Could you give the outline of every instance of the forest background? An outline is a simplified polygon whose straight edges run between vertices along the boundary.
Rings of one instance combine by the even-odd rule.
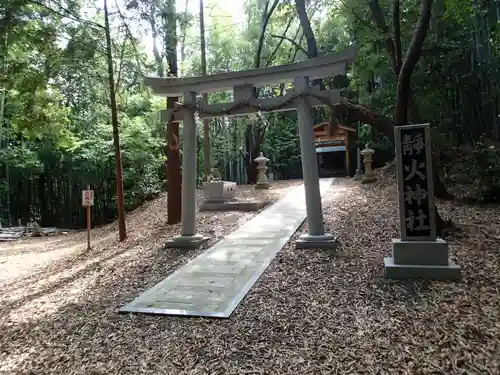
[[[95,191],[94,223],[104,224],[116,219],[116,183],[111,108],[116,109],[121,146],[125,204],[128,211],[167,189],[165,127],[157,112],[166,107],[166,99],[156,97],[142,83],[142,75],[169,76],[190,76],[223,72],[285,64],[339,51],[355,42],[361,48],[346,81],[324,83],[328,86],[341,87],[350,104],[339,108],[333,114],[334,121],[359,128],[359,140],[351,152],[369,142],[376,151],[375,166],[382,166],[393,158],[393,145],[388,129],[392,127],[396,103],[397,76],[394,67],[399,51],[406,51],[412,39],[421,9],[420,2],[408,0],[233,0],[229,3],[222,0],[140,0],[108,2],[110,21],[108,27],[104,21],[103,1],[51,0],[5,0],[0,9],[0,223],[7,225],[34,220],[45,226],[80,228],[86,224],[81,205],[81,190],[89,184]],[[410,121],[432,123],[434,155],[442,180],[449,189],[456,184],[467,185],[466,194],[469,199],[491,201],[500,199],[500,158],[498,143],[500,136],[499,101],[500,1],[436,0],[433,6],[426,39],[411,77],[411,96]],[[271,160],[271,170],[276,178],[301,178],[300,154],[296,114],[292,111],[239,118],[218,118],[209,121],[210,156],[209,165],[225,179],[246,183],[255,177],[255,164],[251,162],[261,151]],[[204,126],[198,125],[198,179],[202,182],[204,170]],[[258,97],[283,95],[286,86],[259,87]],[[213,103],[231,101],[230,93],[215,93],[207,99]],[[316,110],[315,123],[332,117],[326,110]],[[114,75],[110,84],[110,61]],[[111,85],[116,100],[111,102]]]

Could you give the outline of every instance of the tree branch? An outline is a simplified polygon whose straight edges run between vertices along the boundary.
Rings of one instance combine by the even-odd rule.
[[[374,21],[377,26],[382,33],[385,39],[384,44],[390,58],[393,71],[398,74],[396,62],[396,50],[394,41],[390,34],[389,28],[386,22],[384,14],[378,0],[368,0],[368,4]]]
[[[276,47],[268,58],[266,62],[265,67],[269,67],[272,62],[277,52],[281,46],[284,39],[281,38]],[[286,35],[293,21],[293,19],[291,16],[290,19],[283,33],[284,37]],[[299,34],[297,32],[295,37]]]
[[[376,31],[378,31],[373,25],[366,21],[365,21],[363,17],[356,13],[354,7],[352,7],[348,6],[344,0],[339,0],[339,1],[345,8],[349,10],[352,15],[362,24],[371,30]]]
[[[293,39],[284,35],[279,35],[271,34],[270,36],[274,38],[279,38],[277,39],[285,40],[289,42],[297,48],[295,49],[302,51],[306,56],[308,55],[308,51],[299,44]]]
[[[432,10],[433,0],[422,0],[419,17],[413,36],[401,67],[397,85],[396,106],[395,120],[397,125],[402,125],[407,123],[408,117],[408,107],[410,96],[410,82],[412,73],[419,59],[420,55],[429,27]]]
[[[307,45],[307,54],[308,58],[313,58],[318,56],[317,46],[314,34],[309,20],[307,14],[305,6],[305,0],[295,0],[296,8],[302,30],[306,39]]]
[[[317,44],[305,7],[305,0],[295,0],[296,8],[302,30],[307,42],[307,58],[314,58],[318,56]],[[322,91],[325,87],[322,79],[317,79],[312,82],[312,86],[319,86]]]
[[[288,58],[289,56],[289,62],[291,63],[295,62],[297,55],[299,51],[298,49],[295,49],[292,55],[292,51],[291,49]],[[299,39],[298,43],[299,45],[301,44],[304,37],[304,34],[302,33]],[[307,54],[306,55],[307,57]]]
[[[126,33],[128,36],[130,40],[135,53],[135,57],[138,71],[141,76],[143,75],[142,71],[141,66],[140,54],[139,54],[137,46],[135,42],[136,40],[133,36],[131,32],[128,24],[127,24],[125,16],[124,16],[119,7],[117,3],[116,5],[117,11],[123,23]]]
[[[395,58],[395,62],[396,74],[399,74],[401,68],[402,60],[402,50],[401,39],[400,16],[400,0],[393,0],[392,15],[393,24],[394,40]]]
[[[51,12],[65,18],[70,19],[74,21],[85,23],[91,26],[97,27],[101,30],[104,29],[104,26],[98,23],[88,20],[83,19],[75,15],[68,9],[63,7],[63,6],[57,2],[58,10],[52,8],[38,1],[34,0],[28,0],[27,4],[37,5],[42,7],[50,12]]]
[[[269,21],[280,0],[275,0],[269,10],[269,0],[266,3],[262,16],[261,31],[258,41],[257,49],[254,61],[254,68],[260,68],[261,56],[264,42],[265,34]]]
[[[116,81],[115,86],[115,96],[118,91],[121,79],[121,77],[123,69],[124,56],[126,43],[128,38],[128,34],[126,34],[122,43],[120,57],[119,67]]]
[[[151,4],[151,6],[149,10],[150,14],[150,23],[152,35],[152,44],[153,54],[156,64],[156,72],[159,77],[163,77],[165,69],[164,68],[163,59],[158,49],[157,44],[158,33],[155,16],[155,10],[154,5]]]

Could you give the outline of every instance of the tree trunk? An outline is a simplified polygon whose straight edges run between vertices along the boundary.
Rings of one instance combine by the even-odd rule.
[[[175,224],[181,222],[182,207],[181,203],[182,199],[181,172],[181,166],[179,136],[179,123],[174,123],[170,120],[167,125],[167,132],[166,136],[167,142],[167,184],[168,182],[167,199],[168,224]],[[165,5],[165,9],[162,10],[163,34],[164,45],[168,68],[168,76],[178,77],[177,45],[176,16],[175,1],[168,0]],[[174,107],[174,103],[179,100],[176,98],[167,98],[167,108],[170,109]]]
[[[410,102],[410,88],[411,76],[416,65],[419,59],[429,26],[433,2],[433,0],[423,0],[418,21],[411,42],[400,69],[398,77],[396,93],[396,98],[395,119],[396,125],[404,125],[408,123],[408,109]]]
[[[296,9],[299,19],[300,24],[303,31],[303,34],[306,39],[307,49],[307,58],[314,58],[318,56],[317,43],[309,19],[307,15],[305,4],[305,0],[295,0]],[[316,87],[320,87],[321,91],[325,89],[322,79],[317,79],[312,82],[312,85]]]
[[[108,69],[108,77],[110,90],[111,117],[113,133],[113,140],[115,152],[115,164],[116,184],[117,206],[119,226],[119,240],[124,241],[127,235],[126,232],[125,216],[122,166],[119,133],[117,109],[115,85],[114,80],[114,73],[110,31],[108,10],[107,5],[107,0],[104,0],[104,12],[105,24],[106,46]]]
[[[246,153],[244,157],[245,163],[245,167],[247,174],[248,184],[254,184],[257,180],[257,171],[255,162],[252,160],[257,156],[260,151],[261,143],[267,127],[261,127],[260,124],[255,123],[250,125],[249,124],[245,132],[245,137]],[[266,3],[262,16],[261,28],[256,53],[254,60],[254,68],[259,68],[261,64],[261,56],[264,43],[265,35],[270,18],[274,12],[280,0],[275,0],[269,9],[269,0]],[[258,90],[255,88],[255,96],[258,97]]]
[[[249,185],[250,184],[255,184],[257,181],[257,165],[254,161],[253,163],[253,158],[246,156],[244,160],[245,165],[245,169],[247,173],[247,177]]]
[[[188,24],[185,19],[180,26],[181,32],[181,36],[180,57],[180,64],[179,64],[181,67],[179,73],[181,76],[184,75],[184,71],[183,71],[185,59],[186,59],[186,40],[187,28]],[[185,1],[184,11],[185,15],[187,14],[188,10],[188,8],[189,0]]]
[[[317,45],[315,37],[307,15],[305,4],[305,0],[295,0],[296,8],[302,30],[306,39],[307,48],[307,52],[308,58],[314,58],[318,56]]]
[[[411,76],[416,65],[420,57],[421,52],[429,26],[432,10],[433,0],[423,0],[421,6],[419,18],[409,47],[401,66],[398,77],[396,95],[395,121],[396,126],[408,124],[408,110],[410,106],[414,109],[416,107],[412,99],[411,92]],[[437,228],[439,232],[446,228],[447,224],[446,225],[435,205],[435,215]],[[445,187],[439,186],[442,182],[437,174],[436,168],[433,168],[436,183],[436,187]]]
[[[261,58],[263,46],[264,45],[265,35],[270,18],[274,12],[280,0],[274,0],[274,1],[269,10],[269,4],[270,0],[267,0],[264,10],[262,15],[261,30],[258,41],[256,53],[254,60],[254,68],[259,68],[261,64]]]
[[[209,127],[209,120],[204,118],[203,123],[203,135],[204,143],[203,141],[204,157],[204,180],[208,182],[211,170],[210,157],[210,150]],[[204,15],[204,7],[203,0],[200,0],[200,29],[201,51],[201,64],[202,74],[204,77],[207,73],[206,52],[205,30]],[[203,100],[205,104],[208,104],[208,96],[205,92],[203,95]]]

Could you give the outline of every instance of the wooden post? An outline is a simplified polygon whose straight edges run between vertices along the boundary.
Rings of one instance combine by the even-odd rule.
[[[87,231],[87,250],[91,250],[91,206],[93,206],[94,202],[94,194],[93,190],[90,190],[90,185],[88,184],[85,191],[84,189],[82,192],[82,206],[85,207],[86,211]]]
[[[87,207],[86,205],[87,223],[87,250],[90,251],[91,247],[91,207],[89,204]],[[87,190],[90,190],[90,185],[87,185]]]

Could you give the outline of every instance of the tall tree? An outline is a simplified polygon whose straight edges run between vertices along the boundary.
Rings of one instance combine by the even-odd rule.
[[[126,231],[123,182],[123,173],[121,155],[120,141],[118,120],[116,96],[116,89],[114,77],[113,57],[112,50],[112,44],[107,0],[104,0],[104,15],[105,25],[106,47],[106,51],[108,70],[109,89],[111,112],[111,119],[113,131],[113,141],[115,152],[116,193],[117,197],[118,222],[119,226],[119,240],[124,241],[127,235]]]
[[[167,168],[168,190],[168,224],[174,224],[180,222],[182,210],[181,202],[182,198],[181,175],[181,165],[179,145],[179,124],[169,121],[167,125]],[[177,29],[177,18],[175,4],[175,0],[167,0],[161,10],[161,15],[163,23],[163,41],[168,67],[168,76],[174,77],[178,77],[177,44],[178,46]],[[170,96],[167,100],[167,108],[172,110],[179,98]]]
[[[408,107],[410,103],[411,91],[410,80],[414,69],[420,57],[422,49],[429,27],[431,15],[433,0],[423,0],[421,6],[419,18],[410,44],[403,61],[401,61],[401,46],[399,18],[399,0],[394,0],[393,14],[394,22],[394,68],[398,78],[397,83],[396,98],[395,119],[396,125],[403,125],[408,123]]]
[[[203,133],[204,163],[204,178],[207,182],[209,179],[211,169],[210,154],[209,124],[209,119],[203,119]],[[204,77],[207,73],[206,48],[205,28],[204,9],[204,5],[203,0],[200,0],[199,4],[200,10],[200,37],[201,59],[201,72]],[[203,95],[203,103],[208,105],[208,96],[205,92]]]
[[[259,155],[262,145],[265,139],[265,135],[268,123],[262,116],[258,116],[254,118],[254,121],[248,121],[245,131],[245,148],[246,152],[244,156],[245,167],[247,174],[249,184],[254,184],[257,180],[257,167],[253,159]],[[272,16],[276,9],[280,1],[281,0],[273,0],[273,2],[266,0],[261,17],[260,28],[253,65],[253,68],[260,68],[266,32]],[[259,91],[256,87],[254,96],[259,97]]]

